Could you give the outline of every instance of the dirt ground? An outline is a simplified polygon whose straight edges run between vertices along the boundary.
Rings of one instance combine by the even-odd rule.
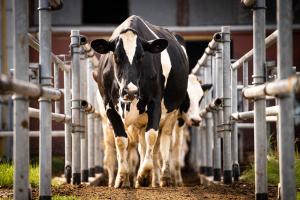
[[[118,189],[110,188],[103,186],[94,187],[83,185],[75,186],[64,184],[59,187],[53,188],[53,195],[66,196],[72,195],[84,200],[94,199],[131,200],[141,199],[142,200],[160,200],[164,199],[169,200],[192,200],[201,199],[224,200],[251,200],[255,199],[254,192],[254,185],[242,182],[234,183],[230,186],[222,185],[213,185],[207,186],[199,185],[199,180],[196,174],[184,174],[185,187],[152,188],[144,188],[136,189],[132,188]],[[12,191],[11,189],[0,189],[0,199],[10,199]],[[277,191],[277,187],[269,187],[269,199],[276,199]],[[38,199],[38,188],[33,188],[33,195],[34,199]]]

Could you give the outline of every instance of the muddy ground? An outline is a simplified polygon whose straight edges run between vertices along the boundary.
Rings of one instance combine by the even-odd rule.
[[[192,200],[201,199],[224,200],[251,200],[255,199],[254,190],[254,185],[242,182],[234,183],[230,186],[220,185],[211,185],[207,187],[199,184],[199,180],[196,174],[184,174],[185,187],[152,188],[144,188],[136,189],[132,188],[120,189],[109,188],[104,186],[93,187],[84,185],[74,186],[65,184],[58,187],[53,188],[53,195],[66,196],[73,195],[71,196],[76,196],[83,200],[94,199],[131,200],[139,199],[144,200],[178,200]],[[277,193],[277,187],[269,187],[269,199],[276,199]],[[0,189],[0,200],[5,196],[9,198],[12,191],[11,189]],[[33,188],[33,195],[34,199],[38,199],[38,188]]]

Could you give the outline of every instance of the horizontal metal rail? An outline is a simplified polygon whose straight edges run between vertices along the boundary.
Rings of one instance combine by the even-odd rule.
[[[254,111],[247,111],[245,112],[241,112],[233,113],[231,116],[232,120],[238,120],[253,119],[254,117]],[[279,106],[272,106],[270,107],[266,107],[266,116],[274,116],[278,115],[279,110]]]
[[[253,55],[253,49],[252,49],[245,54],[239,59],[231,65],[232,70],[233,69],[236,69],[242,66],[244,62],[250,61],[252,59]],[[276,41],[278,36],[278,32],[277,30],[275,31],[266,38],[265,39],[266,48],[268,48],[273,45],[273,44],[277,42]]]
[[[84,50],[86,55],[88,55],[86,56],[92,59],[92,62],[94,67],[98,67],[99,63],[99,61],[96,55],[95,54],[94,50],[92,49],[90,44],[85,36],[81,36],[80,39],[80,43]]]
[[[54,100],[60,100],[63,96],[63,95],[59,89],[55,89],[48,87],[42,87],[38,85],[24,81],[18,80],[13,79],[6,75],[2,74],[1,73],[0,80],[0,93],[3,94],[12,93],[16,93],[21,94],[25,96],[36,98],[42,97]]]
[[[296,76],[292,76],[292,77],[283,80],[279,80],[252,87],[246,88],[243,89],[242,93],[245,98],[254,98],[263,96],[267,95],[271,96],[282,95],[288,94],[294,91],[298,95],[300,91],[300,78]]]
[[[52,137],[64,137],[64,131],[52,131],[51,134]],[[6,137],[13,136],[13,131],[0,131],[0,137]],[[29,134],[30,137],[39,137],[40,133],[40,131],[30,131]]]
[[[71,117],[64,114],[55,113],[51,113],[52,119],[53,120],[59,123],[62,122],[67,122],[71,120]],[[29,115],[30,117],[39,119],[40,117],[40,110],[38,109],[29,107],[28,112],[29,110]]]
[[[208,46],[205,50],[202,56],[198,61],[196,65],[192,71],[193,74],[197,73],[197,72],[201,66],[205,65],[207,59],[209,55],[211,55],[216,49],[219,41],[220,42],[222,38],[222,37],[221,33],[215,33],[212,40],[209,42]]]
[[[58,65],[61,69],[65,71],[69,71],[71,67],[69,66],[71,65],[66,65],[59,57],[52,53],[51,52],[52,61],[57,64],[58,64]],[[39,42],[32,34],[28,33],[29,41],[29,46],[30,46],[34,49],[39,52]]]
[[[200,112],[200,116],[203,117],[209,112],[211,112],[218,109],[221,105],[222,107],[222,100],[221,98],[217,98],[215,99],[202,110]]]

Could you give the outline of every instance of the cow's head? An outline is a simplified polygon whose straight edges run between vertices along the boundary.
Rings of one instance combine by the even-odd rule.
[[[142,70],[143,67],[152,67],[147,65],[147,60],[145,55],[149,56],[149,54],[156,54],[162,52],[168,45],[167,40],[163,39],[158,39],[147,41],[137,35],[136,31],[131,29],[127,29],[122,31],[118,37],[111,41],[109,41],[102,39],[97,39],[92,41],[91,45],[93,49],[97,52],[101,54],[105,54],[111,52],[113,56],[114,70],[115,78],[118,83],[120,89],[119,93],[121,101],[126,102],[130,102],[139,95],[139,89],[140,81],[143,75]]]
[[[201,84],[201,83],[195,75],[191,74],[190,74],[188,79],[188,83],[187,94],[185,99],[183,103],[180,107],[180,111],[183,119],[185,123],[189,126],[199,126],[199,125],[201,121],[200,112],[200,108],[199,106],[204,96],[204,93],[209,90],[212,86],[211,84]]]

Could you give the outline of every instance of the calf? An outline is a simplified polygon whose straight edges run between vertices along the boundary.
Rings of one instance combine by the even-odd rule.
[[[166,183],[165,179],[169,179],[169,153],[172,129],[175,122],[173,118],[185,97],[187,87],[188,71],[188,63],[185,53],[172,33],[165,29],[153,25],[137,16],[131,16],[115,29],[109,40],[100,39],[94,40],[91,44],[92,48],[97,52],[101,54],[99,61],[99,67],[94,76],[104,103],[106,114],[114,130],[118,164],[118,171],[115,183],[115,187],[120,187],[127,182],[128,172],[127,152],[128,142],[127,134],[125,128],[137,122],[145,125],[145,143],[146,147],[137,178],[137,186],[142,185],[148,185],[151,180],[153,165],[153,151],[157,140],[159,127],[161,127],[161,144],[160,149],[163,161],[162,176],[162,186]],[[161,113],[164,112],[164,117],[161,121]]]
[[[173,140],[172,145],[172,173],[174,177],[174,182],[176,186],[181,186],[183,182],[182,183],[181,169],[184,163],[182,161],[184,158],[186,152],[185,148],[187,136],[187,126],[199,126],[201,121],[200,114],[200,109],[199,105],[203,99],[205,91],[209,90],[213,86],[210,84],[205,84],[201,85],[201,83],[195,75],[190,74],[188,78],[188,85],[186,97],[184,101],[180,107],[180,112],[178,116],[178,121],[175,126],[173,130],[172,136]]]

